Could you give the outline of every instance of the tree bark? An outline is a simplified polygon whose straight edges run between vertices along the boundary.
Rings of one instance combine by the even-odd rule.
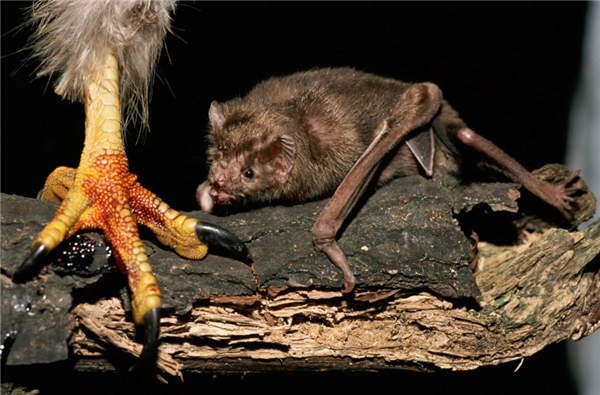
[[[157,367],[170,375],[181,375],[183,371],[242,371],[346,369],[350,370],[401,369],[428,371],[439,369],[468,370],[520,359],[531,355],[548,345],[569,338],[577,340],[594,332],[600,324],[600,221],[581,232],[552,226],[553,214],[530,217],[517,210],[516,201],[520,195],[514,184],[478,184],[465,187],[442,180],[413,179],[398,180],[369,196],[338,240],[358,279],[358,290],[352,295],[341,294],[342,275],[322,256],[312,250],[310,229],[325,201],[290,207],[268,207],[224,217],[208,217],[201,213],[190,214],[227,227],[247,242],[255,259],[251,268],[222,256],[212,256],[203,262],[188,261],[160,248],[150,240],[145,241],[162,295],[164,305]],[[106,260],[100,235],[89,233],[97,253],[86,267],[88,278],[66,273],[64,266],[50,265],[39,277],[23,285],[12,284],[9,277],[25,255],[33,237],[50,218],[55,205],[2,194],[2,336],[17,333],[6,361],[13,365],[48,362],[69,358],[76,360],[75,370],[87,371],[125,370],[133,360],[122,360],[123,352],[138,356],[141,349],[130,314],[121,274],[99,274]],[[477,242],[477,261],[467,232],[486,233],[491,228],[514,229],[521,243],[499,245],[483,241]],[[580,208],[575,221],[585,220],[595,209],[595,199],[587,192],[577,198]],[[468,268],[475,259],[475,274]],[[518,204],[527,204],[525,195]]]

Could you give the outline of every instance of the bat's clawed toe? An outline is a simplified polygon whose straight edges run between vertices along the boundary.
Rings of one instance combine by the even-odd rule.
[[[134,365],[128,370],[131,372],[135,372],[140,370],[149,364],[152,360],[157,350],[158,341],[160,330],[160,308],[153,308],[144,315],[144,326],[145,330],[143,347],[141,355]]]

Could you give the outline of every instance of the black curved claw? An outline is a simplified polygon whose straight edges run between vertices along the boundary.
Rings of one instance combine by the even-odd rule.
[[[145,330],[144,337],[144,343],[142,352],[137,362],[128,370],[131,372],[139,371],[149,363],[153,358],[157,350],[157,347],[160,330],[160,309],[156,308],[147,312],[144,316],[144,326]]]
[[[246,263],[250,263],[252,258],[246,246],[237,236],[225,229],[213,224],[199,221],[196,226],[196,234],[199,240],[210,245],[222,247],[232,253],[234,258]]]
[[[44,244],[36,244],[31,248],[30,252],[25,259],[13,274],[12,279],[13,283],[24,283],[36,275],[43,264],[46,257],[50,251],[48,249]]]
[[[3,369],[8,358],[11,348],[14,343],[18,333],[16,330],[10,330],[5,336],[3,343],[0,346],[0,363]]]

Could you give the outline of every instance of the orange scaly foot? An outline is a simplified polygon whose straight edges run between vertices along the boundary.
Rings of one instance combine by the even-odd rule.
[[[156,350],[160,324],[160,294],[143,245],[139,237],[136,222],[148,226],[162,243],[175,249],[178,254],[191,259],[202,259],[208,251],[204,240],[227,247],[242,260],[248,260],[249,254],[245,246],[237,237],[225,230],[181,215],[149,191],[136,182],[136,176],[130,173],[122,139],[117,60],[112,51],[108,51],[102,64],[97,67],[86,89],[86,135],[84,148],[78,169],[59,168],[49,177],[41,196],[49,200],[62,201],[52,220],[38,236],[32,245],[31,253],[13,275],[13,282],[25,282],[33,273],[48,253],[66,238],[83,229],[102,229],[107,242],[112,245],[117,265],[127,274],[132,296],[132,310],[135,324],[145,324],[145,336],[144,349],[135,368],[146,362]]]

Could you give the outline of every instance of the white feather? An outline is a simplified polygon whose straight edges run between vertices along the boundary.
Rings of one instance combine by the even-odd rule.
[[[166,34],[170,31],[171,15],[177,5],[175,0],[54,0],[50,1],[38,1],[31,7],[27,24],[37,27],[31,37],[29,46],[32,50],[32,57],[40,59],[37,76],[57,75],[58,79],[55,86],[56,93],[69,100],[83,102],[85,98],[85,90],[93,69],[97,63],[102,61],[107,51],[112,50],[116,54],[121,73],[120,84],[120,93],[124,120],[139,118],[143,125],[147,125],[149,94],[156,64],[162,48]]]

